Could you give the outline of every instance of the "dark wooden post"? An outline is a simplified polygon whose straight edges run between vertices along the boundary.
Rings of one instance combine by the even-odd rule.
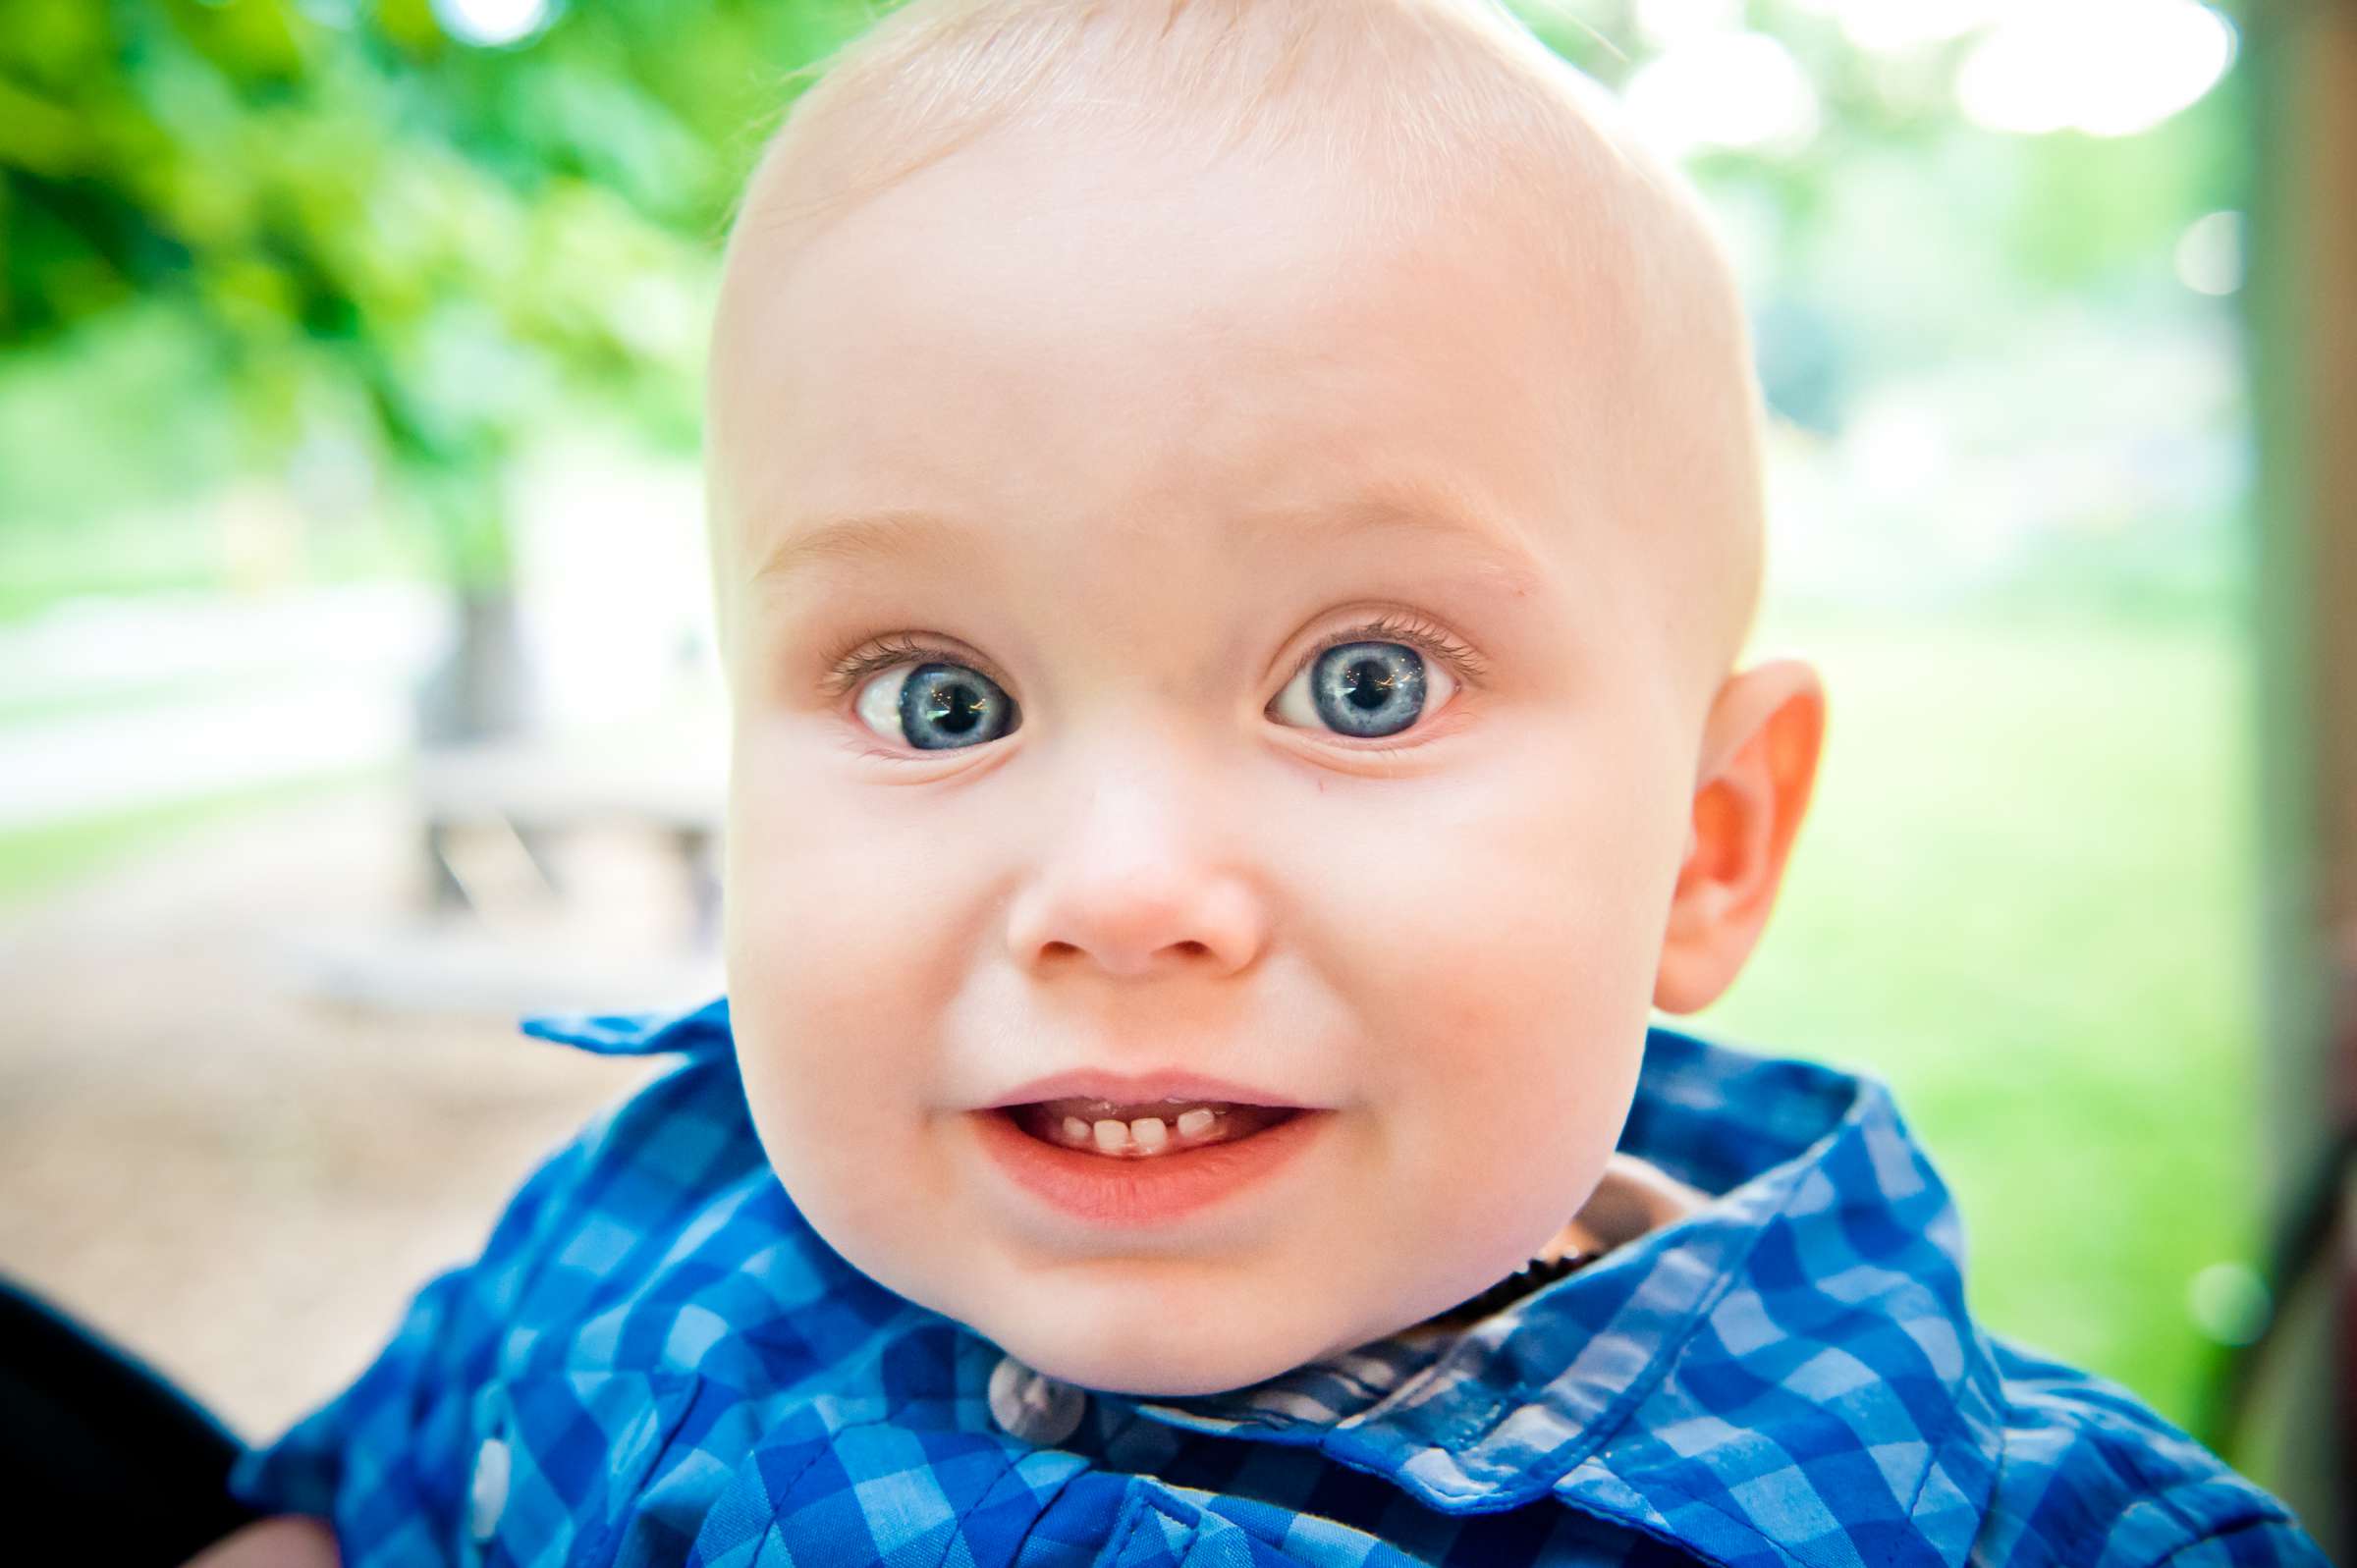
[[[2268,1051],[2262,1144],[2271,1213],[2285,1238],[2300,1234],[2294,1216],[2307,1214],[2306,1267],[2280,1280],[2266,1367],[2233,1458],[2286,1498],[2337,1561],[2357,1562],[2357,1210],[2346,1153],[2357,1122],[2357,0],[2254,0],[2244,11],[2243,67],[2252,113],[2253,162],[2246,296],[2260,476],[2255,506],[2263,974]]]

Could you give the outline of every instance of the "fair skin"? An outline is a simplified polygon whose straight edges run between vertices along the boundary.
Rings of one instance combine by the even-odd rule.
[[[1111,1392],[1182,1394],[1233,1388],[1389,1333],[1475,1293],[1536,1254],[1594,1191],[1626,1114],[1651,1004],[1699,1008],[1730,981],[1762,928],[1815,772],[1823,695],[1808,665],[1780,659],[1712,682],[1667,630],[1676,582],[1642,530],[1609,525],[1589,429],[1612,395],[1581,374],[1603,327],[1554,304],[1499,230],[1453,215],[1388,248],[1355,230],[1313,161],[1234,161],[1019,131],[995,133],[896,186],[785,254],[765,253],[755,208],[720,303],[710,455],[735,717],[727,947],[739,1055],[756,1127],[788,1191],[829,1245],[891,1289],[968,1325],[1042,1373]],[[1267,1185],[1181,1222],[1111,1232],[1050,1212],[1005,1179],[979,1149],[974,1109],[1028,1079],[1069,1068],[1178,1065],[1246,1082],[1332,1111],[1318,1141]],[[1428,679],[1423,713],[1378,740],[1340,734],[1285,692],[1321,642],[1380,617],[1434,631],[1480,662]],[[943,749],[862,722],[861,694],[891,695],[918,660],[830,683],[830,660],[884,640],[990,678],[1020,723]],[[854,559],[808,545],[825,520],[887,510],[926,514],[897,552]],[[1346,509],[1379,492],[1425,516],[1451,505],[1484,544],[1353,525]]]
[[[1617,423],[1598,321],[1570,325],[1498,229],[1446,221],[1389,248],[1365,243],[1306,163],[1202,168],[1144,149],[1042,143],[1006,132],[912,176],[783,254],[734,250],[715,334],[710,467],[734,730],[726,946],[738,1054],[755,1125],[783,1183],[827,1244],[889,1288],[964,1323],[1042,1373],[1101,1390],[1173,1395],[1235,1387],[1419,1323],[1585,1232],[1564,1229],[1606,1177],[1649,1180],[1615,1153],[1652,1007],[1693,1012],[1731,984],[1764,929],[1811,792],[1825,722],[1819,676],[1792,658],[1726,671],[1677,636],[1678,559],[1644,527],[1618,526],[1599,445],[1644,440],[1642,421]],[[1069,1068],[1173,1065],[1269,1087],[1329,1111],[1318,1138],[1269,1181],[1178,1221],[1115,1232],[1043,1208],[983,1158],[975,1109],[1027,1079]],[[1326,642],[1383,617],[1397,669],[1402,623],[1472,656],[1463,669],[1426,650],[1423,708],[1380,738],[1339,734],[1294,678]],[[889,639],[991,679],[1019,720],[932,750],[911,743],[887,702],[915,659],[831,682],[829,661]],[[795,551],[825,519],[893,510],[941,522],[887,557]],[[1486,537],[1489,555],[1398,525],[1353,532],[1346,506],[1381,492],[1427,515],[1446,501]],[[334,1561],[333,1540],[288,1532],[263,1552],[204,1558],[205,1568]],[[1615,474],[1651,472],[1624,445]]]

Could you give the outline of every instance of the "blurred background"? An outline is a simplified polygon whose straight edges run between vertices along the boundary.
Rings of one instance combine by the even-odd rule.
[[[697,460],[703,340],[730,201],[807,66],[867,22],[868,6],[828,0],[0,0],[0,1267],[125,1341],[257,1438],[356,1373],[425,1274],[476,1251],[506,1192],[581,1117],[653,1070],[521,1038],[518,1014],[700,1001],[722,986],[713,943],[725,725],[710,638]],[[2332,1249],[2344,1164],[2332,932],[2349,924],[2350,763],[2350,568],[2357,8],[2161,0],[1537,0],[1514,8],[1687,163],[1742,265],[1774,421],[1769,609],[1756,649],[1800,651],[1826,672],[1831,721],[1816,803],[1767,939],[1727,998],[1677,1026],[1882,1074],[1959,1196],[1976,1310],[1992,1328],[2122,1381],[2345,1541],[2348,1303]]]

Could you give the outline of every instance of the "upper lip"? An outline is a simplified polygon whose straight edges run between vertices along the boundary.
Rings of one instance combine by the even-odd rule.
[[[1136,1105],[1167,1099],[1241,1104],[1287,1108],[1311,1108],[1274,1093],[1194,1072],[1168,1069],[1133,1075],[1082,1068],[1039,1078],[1013,1089],[980,1109],[993,1109],[1041,1101],[1068,1098],[1101,1099],[1117,1105]]]

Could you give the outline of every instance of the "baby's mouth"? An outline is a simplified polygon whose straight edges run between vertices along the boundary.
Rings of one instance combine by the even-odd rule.
[[[1030,1136],[1058,1146],[1118,1159],[1150,1159],[1247,1138],[1301,1114],[1302,1108],[1176,1099],[1142,1105],[1122,1105],[1095,1099],[1060,1099],[1006,1107],[1003,1111]]]

